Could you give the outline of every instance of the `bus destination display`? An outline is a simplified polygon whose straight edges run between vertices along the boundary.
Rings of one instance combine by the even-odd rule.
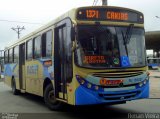
[[[101,8],[97,9],[99,8],[90,8],[92,9],[87,8],[83,8],[83,9],[78,10],[77,17],[78,20],[100,20],[105,21],[103,20],[114,21],[119,21],[134,22],[143,23],[143,15],[140,13],[135,12],[122,9]]]

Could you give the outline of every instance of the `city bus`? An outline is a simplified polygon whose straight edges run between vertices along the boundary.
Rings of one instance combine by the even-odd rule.
[[[148,67],[151,69],[156,69],[160,68],[160,58],[158,57],[148,57],[147,59],[148,63]]]
[[[144,18],[143,14],[141,12],[127,8],[116,7],[112,6],[89,6],[87,7],[81,7],[73,9],[47,24],[9,45],[5,48],[4,57],[5,66],[4,67],[5,83],[11,87],[13,94],[25,93],[26,92],[43,97],[45,103],[50,109],[57,110],[63,108],[64,104],[74,105],[78,106],[83,105],[96,105],[119,104],[134,100],[148,98],[149,96],[149,75],[147,65],[145,45]]]

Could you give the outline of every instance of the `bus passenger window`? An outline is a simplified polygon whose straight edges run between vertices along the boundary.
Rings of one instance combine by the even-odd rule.
[[[47,32],[42,35],[42,57],[51,57],[52,51],[52,30],[51,30]]]
[[[27,54],[26,58],[28,59],[32,59],[33,50],[32,41],[33,40],[29,40],[27,43]]]
[[[9,63],[8,62],[8,50],[7,50],[3,53],[5,53],[5,64]]]
[[[14,50],[13,55],[14,53],[13,57],[13,61],[14,63],[18,63],[19,53],[19,47],[17,45],[15,48],[14,46]]]
[[[13,50],[11,48],[9,51],[9,63],[12,63],[13,61]]]
[[[40,58],[41,56],[41,36],[39,36],[35,38],[34,41],[34,58]]]

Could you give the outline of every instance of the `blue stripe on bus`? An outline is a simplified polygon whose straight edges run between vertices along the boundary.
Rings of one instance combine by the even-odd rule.
[[[15,64],[6,64],[4,69],[5,69],[4,75],[7,76],[13,77],[12,76],[14,75],[13,72],[15,68],[17,65],[18,64],[13,63]]]

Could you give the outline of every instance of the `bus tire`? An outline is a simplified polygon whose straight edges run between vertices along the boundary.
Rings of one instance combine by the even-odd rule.
[[[12,92],[14,95],[18,95],[19,93],[19,92],[16,88],[16,83],[14,77],[12,80]]]
[[[52,84],[50,84],[46,86],[44,93],[44,99],[45,103],[49,109],[54,110],[58,110],[62,109],[62,104],[63,106],[62,102],[59,101],[55,99],[54,92],[54,90]]]

